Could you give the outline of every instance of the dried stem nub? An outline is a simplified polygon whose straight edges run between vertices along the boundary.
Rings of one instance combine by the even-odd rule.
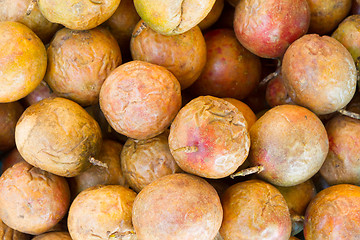
[[[96,166],[105,167],[103,168],[108,168],[108,165],[105,163],[98,160],[93,157],[90,157],[89,162],[94,165]]]
[[[262,172],[264,169],[264,167],[260,165],[258,166],[256,166],[248,168],[241,170],[236,173],[230,175],[230,178],[234,179],[235,177],[242,176],[246,176],[248,175]]]

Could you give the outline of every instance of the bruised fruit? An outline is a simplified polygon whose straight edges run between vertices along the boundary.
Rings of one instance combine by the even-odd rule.
[[[57,96],[68,98],[84,106],[95,104],[98,102],[99,94],[102,85],[105,80],[112,70],[114,70],[122,61],[120,49],[115,39],[107,29],[100,27],[85,31],[77,31],[64,28],[58,31],[47,50],[48,54],[48,63],[47,72],[45,76],[45,80]]]
[[[317,116],[313,113],[305,108],[294,105],[280,105],[269,110],[260,118],[255,123],[250,130],[251,147],[249,156],[251,165],[256,166],[261,165],[265,169],[259,174],[260,177],[273,184],[280,186],[293,186],[304,182],[312,177],[320,168],[324,162],[328,151],[329,145],[325,127]]]
[[[120,0],[65,0],[61,1],[53,0],[38,0],[37,3],[41,12],[44,16],[47,19],[51,22],[61,24],[70,29],[79,30],[86,30],[91,29],[96,27],[110,18],[117,8],[119,6]]]
[[[334,30],[337,26],[348,14],[351,8],[352,0],[307,0],[310,8],[311,13],[311,17],[309,31],[311,33],[316,33],[320,35],[327,34]]]
[[[306,0],[244,0],[239,2],[236,7],[234,21],[234,28],[237,38],[243,46],[253,53],[264,58],[274,58],[282,56],[289,45],[307,32],[310,21],[310,9]]]
[[[24,25],[16,22],[0,22],[0,103],[12,102],[20,99],[24,97],[34,90],[41,82],[45,74],[47,63],[47,56],[45,47],[41,40],[36,36],[34,32]]]
[[[198,25],[201,30],[203,30],[207,29],[213,25],[219,18],[221,15],[222,11],[224,7],[224,0],[216,0],[211,10],[208,14]]]
[[[151,28],[156,31],[164,35],[174,35],[183,33],[189,30],[194,27],[204,19],[208,14],[211,10],[216,0],[185,0],[181,1],[175,0],[170,0],[166,1],[160,0],[134,0],[134,4],[137,11],[140,16],[146,23]]]
[[[227,29],[218,29],[207,32],[205,35],[207,54],[207,59],[206,64],[200,76],[191,87],[191,89],[196,96],[205,95],[209,95],[219,97],[228,97],[242,99],[248,96],[257,86],[260,79],[261,69],[260,59],[256,56],[244,48],[237,40],[233,30]]]
[[[163,67],[153,64],[141,61],[131,61],[120,66],[113,71],[104,82],[100,92],[100,107],[109,123],[116,131],[131,138],[140,139],[145,139],[153,137],[163,132],[169,125],[181,107],[181,93],[180,84],[173,74]]]
[[[129,138],[126,142],[121,153],[121,167],[127,182],[132,189],[137,192],[144,188],[144,187],[160,177],[182,171],[176,163],[169,149],[168,140],[169,131],[168,130],[163,133],[150,139],[141,140],[137,140]]]
[[[87,170],[76,176],[70,180],[70,186],[73,197],[82,191],[88,188],[98,185],[125,185],[125,177],[121,169],[120,160],[120,154],[123,146],[119,143],[111,140],[105,140],[103,141],[102,147],[97,159],[95,159],[99,161],[97,165],[92,166]]]
[[[351,55],[343,45],[335,39],[328,36],[320,36],[316,34],[310,34],[304,36],[296,41],[289,47],[284,56],[282,66],[283,81],[288,94],[295,103],[308,108],[315,113],[320,115],[332,113],[342,108],[347,105],[355,94],[356,86],[356,68]]]
[[[305,239],[310,240],[334,239],[341,240],[357,239],[360,235],[360,227],[359,225],[360,217],[359,213],[360,209],[360,187],[348,184],[339,184],[326,189],[317,194],[308,207],[306,211],[304,229],[304,233]]]
[[[0,103],[0,151],[7,151],[11,149],[15,146],[15,127],[17,122],[24,110],[23,106],[18,102],[12,102],[10,103]]]
[[[50,22],[42,15],[36,3],[35,5],[32,0],[2,0],[0,3],[0,22],[6,21],[10,21],[19,22],[25,25],[31,29],[44,43],[48,42],[59,28],[60,27],[58,24]],[[29,15],[29,8],[33,3],[33,10],[32,8]]]
[[[359,29],[360,23],[360,15],[354,15],[347,17],[338,27],[333,33],[331,36],[337,40],[346,47],[346,48],[351,54],[354,60],[357,64],[360,59],[358,59],[360,56],[360,27]]]
[[[329,151],[325,161],[320,170],[320,172],[324,179],[331,185],[343,183],[358,185],[360,185],[360,167],[359,163],[360,155],[360,150],[359,146],[360,140],[360,120],[355,119],[344,116],[336,116],[329,121],[326,125],[327,132],[329,140]]]
[[[30,236],[28,235],[15,230],[9,227],[0,220],[0,238],[3,240],[29,240],[30,238]]]
[[[249,130],[255,122],[256,122],[257,118],[255,114],[248,105],[236,99],[232,98],[225,98],[223,99],[234,105],[243,115],[246,121],[247,121],[248,129]]]
[[[197,26],[182,34],[171,36],[162,35],[152,30],[142,20],[136,25],[131,42],[131,53],[134,60],[139,60],[148,62],[162,66],[172,72],[179,82],[182,89],[189,87],[200,75],[206,63],[206,46],[204,38],[201,31]]]
[[[53,232],[49,233],[45,233],[37,236],[32,239],[33,240],[72,240],[69,233],[65,232]]]
[[[291,233],[291,221],[288,207],[284,198],[276,188],[270,184],[259,180],[250,180],[238,183],[228,188],[222,196],[221,201],[224,212],[224,218],[220,229],[220,233],[224,240],[238,240],[247,239],[251,240],[264,239],[288,240]]]
[[[164,239],[182,240],[186,239],[209,240],[213,240],[218,232],[222,221],[223,213],[219,197],[215,189],[203,179],[198,177],[186,174],[179,173],[165,176],[156,180],[144,188],[137,196],[134,202],[132,214],[132,219],[135,231],[138,238],[143,240]]]
[[[21,232],[35,235],[43,233],[47,231],[58,223],[66,214],[69,206],[70,198],[70,193],[68,185],[65,179],[32,166],[27,163],[23,162],[15,165],[4,172],[0,179],[0,217],[6,225]]]
[[[92,158],[96,158],[100,151],[102,139],[99,125],[84,109],[73,101],[62,98],[54,98],[52,99],[45,99],[27,108],[19,120],[15,130],[15,135],[16,145],[20,153],[27,162],[42,169],[57,175],[69,177],[76,176],[90,167],[90,162]]]
[[[90,188],[80,193],[75,199],[71,205],[68,218],[68,224],[69,232],[73,240],[97,240],[120,239],[126,239],[134,234],[131,215],[133,203],[136,196],[135,192],[122,186],[116,185],[110,185],[106,186],[99,186]]]
[[[171,152],[180,168],[189,173],[208,178],[222,178],[231,174],[244,162],[248,155],[250,146],[250,140],[246,120],[243,115],[235,106],[225,100],[209,96],[202,96],[194,99],[182,108],[179,112],[171,125],[169,139],[169,144]]]

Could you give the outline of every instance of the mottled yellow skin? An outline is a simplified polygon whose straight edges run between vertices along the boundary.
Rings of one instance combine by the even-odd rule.
[[[37,0],[41,12],[50,22],[59,23],[63,25],[68,28],[76,30],[86,30],[94,28],[109,19],[116,10],[119,5],[120,0],[64,0],[60,1],[56,0]]]
[[[0,22],[0,103],[12,102],[20,99],[24,97],[34,90],[41,82],[45,74],[47,63],[47,58],[45,46],[32,30],[20,23],[14,22]]]

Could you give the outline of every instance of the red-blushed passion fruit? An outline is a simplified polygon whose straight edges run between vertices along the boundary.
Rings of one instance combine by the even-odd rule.
[[[127,182],[134,191],[138,192],[153,181],[163,176],[176,173],[183,172],[176,163],[169,149],[168,140],[169,132],[167,129],[164,133],[149,139],[141,140],[137,140],[129,138],[124,145],[121,155],[121,165],[122,171]]]
[[[255,122],[256,122],[257,118],[255,114],[247,104],[243,103],[243,102],[233,98],[224,98],[224,99],[232,104],[236,107],[237,107],[239,111],[243,114],[244,117],[247,122],[248,126],[248,130],[250,130],[250,129]]]
[[[248,155],[250,146],[250,140],[246,121],[242,113],[233,105],[225,100],[209,96],[202,96],[194,99],[182,108],[177,115],[171,125],[169,139],[169,144],[170,150],[175,160],[182,170],[200,176],[208,178],[222,178],[228,176],[232,173],[244,162]]]
[[[218,29],[207,32],[204,36],[206,42],[207,58],[206,64],[200,76],[191,87],[191,89],[196,96],[205,95],[209,95],[219,97],[226,97],[242,99],[248,96],[258,85],[261,73],[261,66],[260,59],[242,46],[238,41],[233,31],[229,29]]]
[[[283,82],[291,98],[295,103],[308,108],[315,113],[320,115],[332,113],[342,108],[348,104],[354,95],[356,90],[356,68],[351,55],[345,47],[335,39],[328,36],[320,36],[316,34],[310,34],[304,36],[296,41],[289,47],[284,56],[282,66]]]
[[[0,22],[0,103],[12,102],[20,99],[24,97],[34,90],[40,83],[45,75],[47,63],[47,58],[45,46],[32,30],[20,23],[14,22]]]
[[[72,240],[69,233],[67,232],[53,232],[49,233],[45,233],[37,236],[32,239],[33,240]]]
[[[0,178],[0,217],[5,224],[18,231],[34,235],[44,233],[57,224],[66,214],[69,206],[70,198],[70,193],[68,185],[65,179],[32,166],[27,163],[23,162],[16,164],[4,172]]]
[[[29,240],[30,238],[30,236],[28,235],[15,230],[9,227],[0,220],[0,238],[3,240]]]
[[[310,9],[307,0],[295,0],[291,1],[285,0],[244,0],[239,2],[236,7],[234,21],[234,28],[237,38],[243,46],[253,53],[264,58],[274,58],[282,56],[289,45],[307,32],[310,22]]]
[[[165,176],[156,180],[144,188],[137,196],[134,202],[132,214],[132,219],[135,231],[138,238],[143,240],[164,239],[182,240],[185,239],[210,240],[214,239],[220,227],[223,215],[223,213],[219,197],[215,189],[202,178],[186,174],[178,173]]]
[[[316,196],[311,202],[306,211],[304,229],[304,235],[306,240],[310,240],[335,239],[340,240],[357,239],[360,235],[360,227],[359,225],[360,217],[359,213],[360,209],[360,187],[348,184],[339,184],[323,190],[319,193]]]
[[[292,104],[293,102],[288,93],[283,82],[283,78],[281,73],[279,73],[279,75],[269,81],[266,87],[266,92],[265,97],[267,102],[270,107],[274,107],[280,105],[288,104]]]
[[[15,146],[15,127],[17,122],[24,110],[23,106],[18,102],[12,102],[10,103],[0,103],[0,151],[7,151],[11,149]]]
[[[180,83],[182,89],[189,87],[200,75],[206,63],[206,44],[202,33],[199,27],[196,26],[182,34],[171,36],[166,36],[156,32],[147,26],[142,19],[136,26],[131,41],[131,53],[134,60],[139,60],[148,62],[162,66],[171,71]]]
[[[207,15],[198,25],[201,30],[205,30],[211,27],[220,17],[224,7],[224,0],[216,0],[211,10]]]
[[[288,207],[284,198],[276,188],[270,184],[260,180],[250,180],[238,183],[227,189],[220,199],[224,210],[224,218],[220,229],[220,233],[224,240],[230,240],[251,239],[256,240],[261,239],[288,240],[291,233],[291,221]]]
[[[116,131],[122,134],[135,139],[145,139],[153,137],[163,132],[169,125],[181,107],[181,93],[180,84],[173,74],[163,67],[153,64],[141,61],[131,61],[120,66],[113,71],[107,78],[102,86],[100,93],[100,105],[101,109],[109,123]]]
[[[97,240],[120,239],[129,239],[134,233],[132,222],[132,209],[134,200],[136,196],[135,192],[129,189],[119,185],[110,185],[106,186],[99,186],[90,188],[80,193],[72,203],[69,211],[68,224],[69,232],[73,240]]]
[[[65,0],[61,1],[51,0],[37,0],[38,5],[41,12],[45,18],[54,23],[59,23],[70,29],[79,30],[86,30],[94,28],[101,24],[111,17],[119,5],[120,0]]]
[[[166,1],[160,0],[134,0],[134,4],[137,11],[140,16],[146,23],[151,28],[156,31],[164,35],[174,35],[183,33],[189,30],[194,27],[204,19],[208,14],[211,10],[216,0],[185,0],[181,1],[175,0],[170,0]]]
[[[90,167],[92,158],[96,158],[100,150],[102,141],[101,130],[98,124],[81,106],[70,100],[62,98],[53,98],[51,99],[45,99],[27,108],[19,120],[15,130],[15,139],[17,148],[24,159],[29,163],[44,170],[57,175],[69,177],[76,176]]]
[[[360,151],[359,147],[360,141],[360,120],[355,119],[344,116],[336,116],[326,123],[326,127],[329,140],[329,151],[325,161],[320,170],[321,174],[330,185],[345,183],[357,185],[360,185],[360,165],[359,167]]]
[[[294,105],[280,105],[269,110],[260,118],[255,123],[250,130],[251,147],[249,156],[251,165],[256,166],[260,165],[265,169],[259,174],[260,177],[273,184],[280,186],[293,186],[304,182],[312,177],[320,168],[324,162],[329,149],[329,145],[326,130],[319,118],[313,113],[305,108]]]
[[[328,34],[337,27],[340,22],[347,16],[351,8],[352,0],[307,0],[310,8],[311,13],[311,17],[309,31],[311,33],[316,33],[320,35]]]
[[[31,29],[44,43],[47,43],[59,28],[60,27],[58,24],[50,22],[42,15],[36,3],[35,5],[32,0],[2,0],[0,3],[0,22],[6,21],[10,21],[19,22],[25,25]],[[29,12],[30,4],[33,8]]]
[[[126,185],[125,177],[122,171],[120,163],[120,155],[122,148],[122,144],[115,141],[105,139],[103,142],[102,147],[97,159],[97,165],[92,166],[87,170],[69,180],[72,195],[75,196],[85,189],[95,186],[100,185]]]
[[[57,96],[70,99],[84,106],[96,104],[99,100],[99,95],[101,87],[107,77],[122,61],[120,49],[115,38],[111,35],[110,31],[104,28],[99,27],[85,31],[77,31],[64,28],[58,31],[51,42],[47,50],[48,56],[48,62],[47,71],[45,76],[45,80]]]
[[[344,45],[349,52],[350,52],[356,64],[359,64],[360,59],[358,59],[360,56],[360,27],[359,29],[360,21],[360,15],[353,15],[348,17],[343,21],[341,23],[331,36],[337,40]]]

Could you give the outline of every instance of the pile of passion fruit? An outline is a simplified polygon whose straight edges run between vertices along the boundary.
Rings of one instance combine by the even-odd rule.
[[[360,0],[83,0],[0,0],[0,238],[6,240],[111,240],[288,240],[292,239],[319,240],[325,239],[348,240],[360,239],[360,96],[357,90],[360,61]]]

